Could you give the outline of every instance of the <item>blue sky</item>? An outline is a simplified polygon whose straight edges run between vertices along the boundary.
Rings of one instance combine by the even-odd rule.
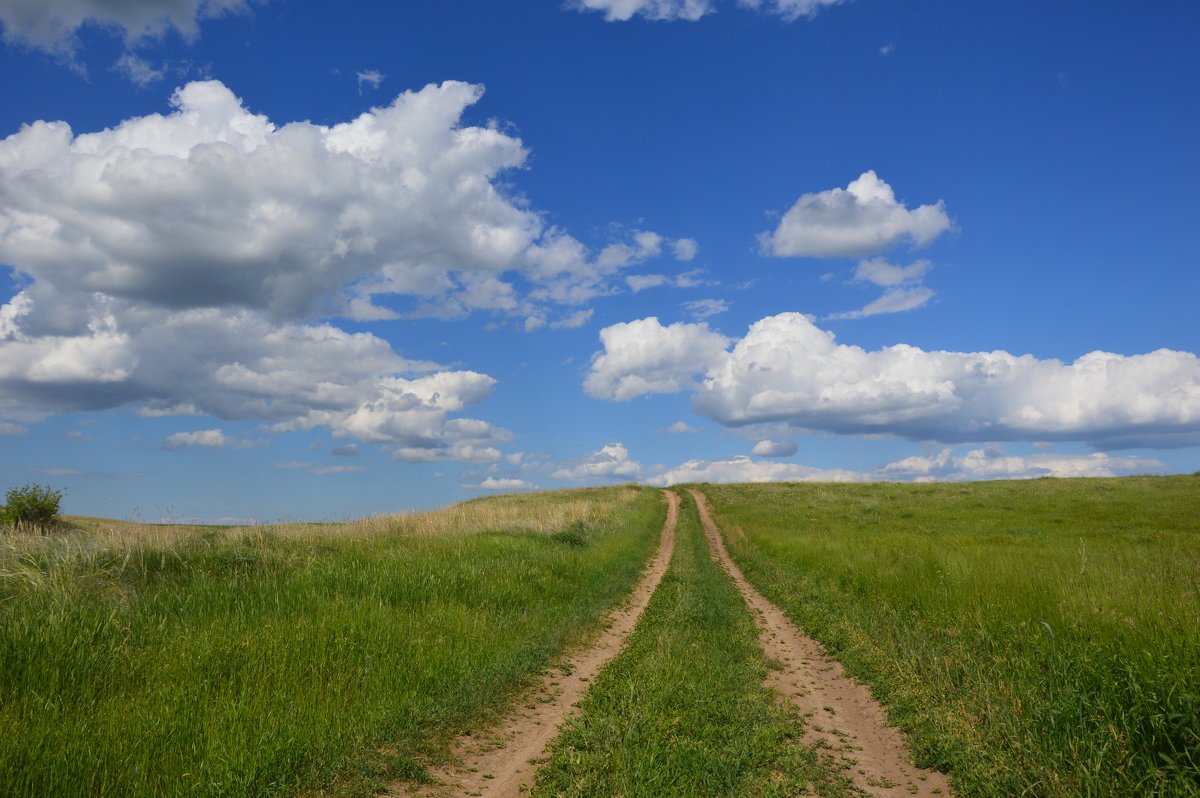
[[[132,0],[116,9],[98,0],[0,1],[0,484],[46,483],[65,490],[65,511],[122,518],[260,521],[336,518],[435,506],[485,493],[635,480],[662,485],[691,480],[946,480],[1190,472],[1200,469],[1199,277],[1200,9],[1193,3],[798,0],[615,0],[328,4],[287,0]]]

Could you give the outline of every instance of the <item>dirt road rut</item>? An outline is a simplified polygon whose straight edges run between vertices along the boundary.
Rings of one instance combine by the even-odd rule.
[[[429,785],[396,784],[391,787],[390,795],[446,798],[462,796],[484,796],[488,798],[519,798],[532,782],[539,760],[562,723],[576,712],[574,708],[603,666],[620,652],[667,569],[673,552],[680,497],[664,490],[668,511],[657,551],[627,602],[610,616],[605,628],[591,645],[571,655],[568,660],[546,674],[539,685],[519,702],[517,709],[494,728],[458,738],[453,753],[460,764],[432,773],[441,784]]]
[[[750,585],[730,558],[702,493],[688,490],[696,501],[711,553],[733,579],[760,627],[759,639],[768,657],[783,665],[769,674],[768,684],[800,710],[807,720],[806,743],[818,746],[830,766],[842,769],[859,789],[879,798],[945,797],[952,795],[946,775],[922,769],[912,764],[900,730],[886,725],[886,713],[866,688],[846,675],[840,663],[828,657],[819,643],[803,634],[782,612]]]

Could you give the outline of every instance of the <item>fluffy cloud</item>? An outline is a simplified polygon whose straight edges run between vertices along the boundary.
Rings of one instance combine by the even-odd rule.
[[[171,113],[134,118],[101,132],[77,135],[63,122],[34,122],[0,142],[0,262],[16,269],[25,288],[0,308],[0,422],[32,422],[57,412],[140,406],[148,414],[203,414],[226,420],[260,420],[280,430],[328,426],[335,436],[391,445],[403,460],[454,459],[492,463],[507,435],[482,421],[451,417],[491,394],[492,377],[405,359],[376,335],[347,333],[320,318],[386,319],[404,314],[394,305],[408,301],[411,316],[454,316],[481,308],[511,316],[546,315],[540,301],[572,305],[617,289],[610,282],[620,270],[678,247],[655,232],[639,231],[593,255],[563,231],[545,228],[539,215],[495,186],[498,173],[525,163],[522,143],[492,127],[462,127],[460,114],[481,96],[481,86],[450,82],[399,95],[392,104],[331,127],[302,122],[279,125],[250,111],[219,81],[189,83],[173,95]],[[591,311],[577,310],[552,326],[583,325]],[[522,297],[508,275],[516,275],[530,291]]]
[[[562,468],[551,473],[552,478],[562,479],[621,478],[634,479],[642,472],[642,465],[630,459],[627,449],[621,443],[613,443],[605,446],[599,451],[573,461]]]
[[[174,93],[172,114],[132,118],[109,130],[77,136],[62,122],[35,122],[0,143],[0,260],[35,278],[35,298],[46,303],[49,294],[100,293],[169,309],[233,306],[262,310],[278,320],[339,313],[363,319],[394,318],[396,310],[374,304],[375,296],[402,295],[421,301],[421,315],[456,315],[482,308],[527,315],[529,305],[501,275],[515,272],[534,284],[538,299],[574,305],[613,290],[607,281],[622,269],[660,255],[670,241],[650,231],[633,231],[630,243],[616,242],[591,257],[583,245],[558,229],[546,229],[537,213],[503,195],[493,183],[500,172],[522,165],[528,155],[520,141],[492,127],[460,127],[461,113],[481,97],[482,87],[453,81],[402,94],[391,104],[330,128],[302,121],[279,126],[249,111],[221,82],[193,82]]]
[[[192,432],[178,432],[167,437],[161,444],[162,448],[172,451],[198,447],[219,448],[246,448],[248,442],[230,438],[219,429],[210,429]]]
[[[785,481],[790,482],[857,482],[870,480],[867,476],[856,472],[838,469],[825,470],[797,464],[757,461],[745,456],[738,456],[724,460],[691,460],[648,480],[648,484],[663,487],[685,483],[707,482],[712,483],[769,482]]]
[[[911,439],[950,442],[1016,440],[1078,440],[1103,448],[1145,445],[1149,439],[1157,446],[1189,446],[1200,440],[1200,359],[1195,354],[1164,349],[1133,357],[1094,351],[1068,364],[998,351],[971,353],[928,351],[901,344],[873,351],[842,344],[804,315],[787,313],[758,320],[742,339],[731,342],[700,324],[676,324],[664,328],[653,318],[615,325],[600,332],[604,350],[595,355],[584,385],[589,395],[620,401],[648,392],[673,392],[693,385],[692,407],[701,414],[729,427],[781,422],[791,428],[849,434],[891,434]],[[696,374],[705,377],[700,385],[691,382]]]
[[[759,240],[763,253],[776,256],[855,257],[887,251],[907,239],[917,245],[926,245],[953,226],[941,201],[910,210],[896,200],[893,189],[872,171],[867,171],[846,187],[802,195],[784,215],[776,231],[761,234]]]
[[[666,429],[666,432],[670,434],[692,434],[700,432],[702,430],[692,427],[683,421],[677,421]]]
[[[499,478],[488,476],[481,483],[472,485],[465,485],[465,487],[481,490],[504,491],[518,491],[533,490],[537,489],[537,485],[531,483],[525,480],[514,478]]]
[[[674,393],[689,385],[698,365],[716,362],[724,355],[729,339],[708,329],[706,324],[677,323],[664,327],[654,316],[646,319],[612,325],[601,330],[600,338],[605,350],[593,356],[591,367],[584,384],[585,392],[594,397],[622,401],[647,393]]]
[[[695,21],[715,10],[713,0],[573,0],[572,6],[581,10],[603,11],[606,21],[626,21],[636,16],[658,21],[677,20]],[[803,17],[811,17],[824,6],[838,4],[843,0],[738,0],[739,5],[772,13],[790,21]]]
[[[671,244],[672,250],[676,259],[680,261],[690,261],[694,259],[698,253],[699,249],[698,243],[694,239],[686,238],[674,240]]]
[[[756,456],[765,457],[789,457],[795,455],[798,450],[798,446],[794,440],[784,440],[780,441],[768,440],[762,440],[755,444],[752,450],[751,454]]]
[[[70,57],[78,47],[77,32],[83,25],[92,24],[121,31],[128,45],[147,38],[160,36],[172,29],[187,39],[196,36],[198,20],[249,9],[249,0],[120,0],[7,0],[0,4],[0,21],[3,25],[5,41],[36,47],[58,55]]]

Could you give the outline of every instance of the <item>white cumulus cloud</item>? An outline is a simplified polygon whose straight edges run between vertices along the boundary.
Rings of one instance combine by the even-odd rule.
[[[893,189],[872,171],[866,171],[846,187],[802,195],[783,216],[777,230],[759,235],[759,242],[763,253],[776,256],[855,257],[884,252],[907,240],[916,245],[928,244],[953,226],[941,201],[910,210],[896,199]]]
[[[798,450],[798,446],[794,440],[783,440],[779,441],[771,440],[763,440],[756,443],[751,452],[752,455],[763,457],[789,457],[795,455]]]
[[[605,350],[593,356],[591,367],[584,384],[585,391],[593,397],[623,401],[647,393],[674,393],[688,386],[699,365],[715,362],[723,356],[730,339],[708,329],[706,324],[675,323],[664,327],[654,316],[646,319],[612,325],[601,330],[600,338]]]
[[[551,473],[552,478],[566,479],[619,478],[634,479],[642,472],[642,467],[638,462],[631,460],[627,449],[620,443],[612,443],[603,447],[598,451],[564,464],[564,467]]]
[[[883,434],[945,442],[1020,440],[1077,440],[1105,449],[1153,444],[1159,447],[1193,445],[1200,440],[1200,359],[1195,354],[1164,349],[1133,357],[1093,351],[1069,363],[998,351],[969,353],[925,350],[901,344],[874,351],[837,343],[833,334],[817,327],[809,317],[789,312],[757,321],[739,341],[725,339],[701,324],[675,324],[665,328],[652,318],[615,325],[600,331],[604,350],[595,355],[583,387],[594,397],[625,401],[643,393],[693,390],[692,405],[701,414],[728,427],[777,422],[799,430],[820,430],[843,434]]]

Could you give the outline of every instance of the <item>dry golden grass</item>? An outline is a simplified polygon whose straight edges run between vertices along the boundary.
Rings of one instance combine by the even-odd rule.
[[[95,542],[116,547],[132,543],[168,547],[202,534],[219,540],[248,539],[264,536],[292,539],[361,539],[390,534],[416,535],[473,534],[484,532],[526,532],[547,533],[565,529],[578,522],[591,525],[603,524],[636,499],[642,489],[635,484],[621,486],[514,494],[482,497],[435,510],[395,514],[382,514],[344,522],[288,523],[251,526],[211,526],[180,524],[151,524],[82,516],[63,516],[66,525],[85,534]],[[25,535],[17,534],[10,537],[10,543]]]

